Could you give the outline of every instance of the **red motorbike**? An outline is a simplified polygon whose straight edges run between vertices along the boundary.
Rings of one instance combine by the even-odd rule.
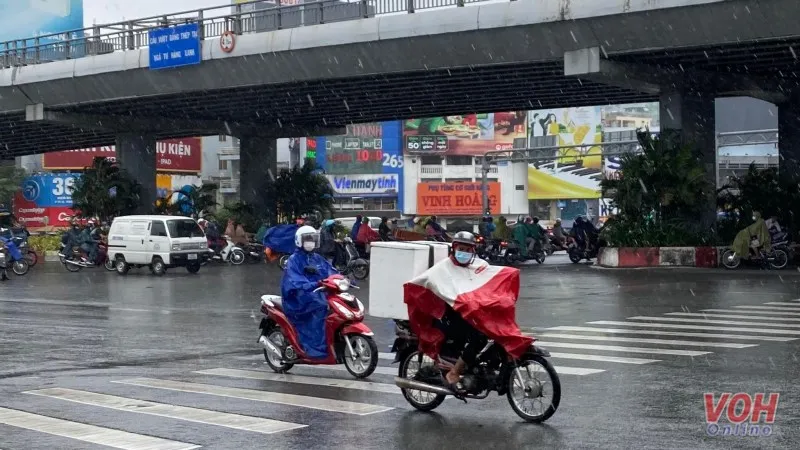
[[[265,295],[261,297],[261,312],[265,315],[260,324],[261,335],[258,341],[264,348],[264,355],[267,363],[277,373],[286,373],[296,364],[321,365],[334,365],[343,363],[350,374],[357,378],[364,378],[370,376],[377,366],[379,355],[373,332],[363,322],[365,309],[361,301],[351,294],[347,293],[351,286],[349,279],[337,274],[322,280],[319,287],[314,292],[325,291],[329,308],[329,313],[326,319],[326,340],[328,344],[328,357],[321,359],[311,359],[303,351],[298,339],[296,331],[283,312],[281,296]]]
[[[114,261],[108,258],[107,243],[103,242],[99,242],[96,260],[91,265],[86,256],[78,246],[74,246],[71,252],[67,252],[63,244],[59,256],[60,260],[66,269],[71,272],[77,272],[88,267],[97,267],[102,266],[108,271],[115,271]]]

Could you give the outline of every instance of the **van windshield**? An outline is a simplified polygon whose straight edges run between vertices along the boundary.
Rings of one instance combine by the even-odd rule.
[[[171,220],[167,221],[170,236],[173,238],[186,238],[203,237],[206,235],[195,221],[191,219],[182,219],[180,220]]]

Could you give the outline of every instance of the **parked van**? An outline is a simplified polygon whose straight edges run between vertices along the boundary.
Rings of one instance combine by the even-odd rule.
[[[198,273],[202,263],[210,257],[206,236],[195,220],[188,217],[135,215],[118,217],[113,220],[108,236],[108,258],[114,260],[116,271],[121,275],[125,275],[131,267],[149,267],[153,274],[161,276],[171,267],[185,267],[189,273]]]

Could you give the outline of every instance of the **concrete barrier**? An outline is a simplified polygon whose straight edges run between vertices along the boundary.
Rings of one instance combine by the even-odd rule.
[[[681,247],[619,248],[606,247],[601,249],[598,255],[598,265],[603,267],[616,268],[661,267],[700,267],[711,268],[720,266],[719,260],[722,250],[715,247]]]

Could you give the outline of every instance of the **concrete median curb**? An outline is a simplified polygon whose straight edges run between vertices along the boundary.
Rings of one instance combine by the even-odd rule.
[[[634,248],[623,247],[619,248],[606,247],[601,249],[598,255],[598,265],[602,267],[611,268],[671,267],[686,267],[713,268],[719,266],[719,258],[722,252],[722,248],[712,247],[656,247]]]

